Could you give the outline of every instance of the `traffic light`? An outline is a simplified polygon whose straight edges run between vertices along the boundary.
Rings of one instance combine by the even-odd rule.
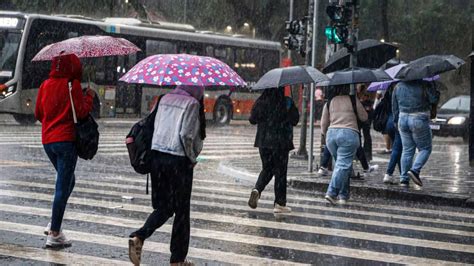
[[[338,5],[335,3],[331,3],[333,4],[326,7],[326,12],[330,19],[330,25],[326,26],[325,30],[325,34],[329,41],[329,42],[337,44],[342,44],[350,49],[348,41],[349,37],[349,32],[348,28],[351,21],[352,16],[352,12],[350,8],[342,5]]]
[[[286,30],[287,30],[289,34],[285,37],[284,38],[284,45],[290,50],[295,50],[303,56],[305,56],[305,47],[306,25],[306,21],[307,20],[303,19],[302,20],[298,20],[286,21]]]

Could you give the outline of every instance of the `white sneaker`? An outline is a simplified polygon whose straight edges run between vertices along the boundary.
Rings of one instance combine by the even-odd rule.
[[[379,167],[379,165],[369,165],[369,169],[365,170],[362,171],[365,173],[370,173],[377,170]]]
[[[329,174],[329,172],[327,168],[321,167],[320,167],[318,171],[318,174],[322,176],[328,176]]]
[[[338,204],[343,205],[347,204],[347,200],[345,199],[339,199],[338,202]]]
[[[50,234],[47,236],[46,247],[54,248],[57,247],[67,247],[72,245],[72,241],[68,240],[62,231],[56,237],[51,234]]]
[[[291,208],[286,206],[282,206],[277,203],[275,203],[273,212],[276,213],[289,213],[291,212]]]
[[[51,229],[51,222],[49,222],[47,226],[45,228],[43,233],[47,236],[48,234],[49,236],[49,232]]]
[[[395,178],[391,175],[385,174],[383,180],[384,183],[389,184],[396,184],[397,182]]]
[[[328,195],[325,195],[325,199],[330,203],[333,205],[336,205],[337,201],[337,199]]]

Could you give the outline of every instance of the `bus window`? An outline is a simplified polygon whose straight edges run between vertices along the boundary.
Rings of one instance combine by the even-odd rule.
[[[270,51],[265,50],[261,51],[262,55],[264,55],[260,57],[263,58],[263,68],[262,66],[263,73],[265,73],[272,69],[280,67],[279,66],[279,51]]]
[[[21,39],[21,34],[20,32],[4,30],[0,30],[0,77],[5,77],[9,79],[13,77],[13,74],[15,69],[20,41]]]
[[[187,48],[188,48],[187,51],[188,54],[197,55],[203,55],[203,45],[198,43],[188,43]]]
[[[259,79],[260,69],[261,64],[260,63],[258,51],[254,49],[245,49],[241,48],[236,50],[236,59],[233,67],[237,72],[245,81],[250,82],[255,82]]]
[[[210,45],[209,45],[207,46],[206,47],[206,56],[213,57],[214,57],[214,47]]]
[[[214,57],[218,59],[232,67],[232,64],[233,66],[235,60],[234,51],[232,48],[228,47],[218,47],[220,48],[215,48],[214,52],[215,56]]]
[[[152,40],[148,39],[150,40],[146,40],[146,56],[148,56],[158,54],[171,54],[176,53],[176,45],[173,43],[165,41]]]

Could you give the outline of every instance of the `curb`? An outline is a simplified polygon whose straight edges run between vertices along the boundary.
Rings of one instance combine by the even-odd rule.
[[[375,187],[363,186],[356,183],[359,181],[352,181],[350,188],[352,193],[358,196],[362,196],[367,197],[367,196],[380,198],[411,201],[415,201],[421,203],[426,203],[460,207],[474,208],[474,198],[453,195],[447,196],[440,194],[429,194],[412,191],[406,191],[381,187]],[[329,183],[323,182],[306,181],[295,179],[291,179],[287,181],[289,186],[296,189],[315,191],[325,193]]]
[[[350,189],[353,194],[360,197],[374,197],[388,199],[401,200],[429,204],[434,204],[457,207],[461,207],[474,208],[474,199],[466,196],[461,196],[451,195],[447,196],[442,194],[428,194],[415,191],[406,191],[399,189],[391,189],[386,187],[368,186],[364,186],[358,181],[352,181]],[[244,169],[233,167],[221,162],[218,167],[218,172],[225,174],[234,178],[239,181],[243,181],[254,184],[259,176]],[[312,192],[319,192],[323,193],[327,192],[328,182],[322,182],[303,180],[296,178],[288,178],[288,186],[294,189]]]

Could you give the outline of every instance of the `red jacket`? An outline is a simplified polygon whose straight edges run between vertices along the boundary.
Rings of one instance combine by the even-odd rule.
[[[92,108],[93,97],[89,95],[83,96],[80,80],[82,75],[82,66],[79,59],[76,55],[64,55],[53,59],[51,70],[49,74],[49,78],[42,83],[39,90],[36,103],[35,114],[36,119],[42,123],[42,143],[45,144],[56,142],[75,141],[75,133],[73,117],[69,94],[68,81],[73,80],[72,96],[78,120],[86,117]]]

